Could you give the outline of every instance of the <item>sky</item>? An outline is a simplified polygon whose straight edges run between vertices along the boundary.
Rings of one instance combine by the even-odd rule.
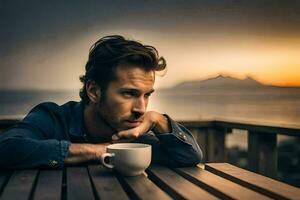
[[[119,34],[146,44],[155,46],[159,52],[167,61],[167,73],[162,77],[157,77],[156,88],[171,87],[183,81],[200,80],[223,74],[243,79],[250,76],[265,84],[285,86],[300,86],[300,1],[288,0],[254,0],[250,1],[242,0],[162,0],[158,1],[152,0],[111,1],[95,0],[70,1],[52,0],[0,0],[0,89],[75,89],[80,88],[81,84],[78,77],[84,73],[84,66],[87,60],[89,48],[98,39],[109,34]]]

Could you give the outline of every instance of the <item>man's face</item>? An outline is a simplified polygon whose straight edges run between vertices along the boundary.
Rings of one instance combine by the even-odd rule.
[[[153,88],[155,77],[153,70],[148,72],[137,66],[127,65],[117,67],[116,72],[116,80],[110,82],[107,88],[104,98],[101,98],[100,106],[99,107],[98,112],[102,119],[106,121],[109,125],[117,131],[125,130],[139,126],[143,120],[144,115],[148,104],[149,97],[154,90]]]

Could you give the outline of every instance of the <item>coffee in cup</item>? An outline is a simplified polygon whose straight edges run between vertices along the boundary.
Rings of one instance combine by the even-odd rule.
[[[103,165],[108,168],[114,169],[124,176],[134,176],[142,174],[146,168],[150,165],[151,161],[151,145],[138,143],[120,143],[118,144],[114,144],[107,146],[107,153],[105,153],[101,156],[102,162]],[[111,158],[109,159],[107,161],[107,158]]]

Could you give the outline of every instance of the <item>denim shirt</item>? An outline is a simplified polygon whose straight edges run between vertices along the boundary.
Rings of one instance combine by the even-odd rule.
[[[53,168],[60,168],[64,166],[64,161],[68,154],[69,147],[71,143],[87,143],[83,117],[83,103],[71,101],[60,106],[50,102],[42,103],[33,108],[23,120],[11,128],[0,134],[0,168],[13,168],[17,169],[38,167]],[[152,130],[136,139],[132,142],[144,143],[152,145],[152,163],[163,164],[173,167],[190,166],[198,164],[202,158],[202,152],[189,130],[174,121],[166,115],[171,126],[171,133],[155,134]]]

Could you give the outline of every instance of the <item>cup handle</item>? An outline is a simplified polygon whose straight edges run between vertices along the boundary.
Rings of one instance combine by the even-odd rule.
[[[105,153],[101,155],[101,160],[103,165],[106,167],[111,169],[115,167],[111,164],[105,162],[105,158],[108,157],[112,158],[113,157],[116,155],[113,153]]]

